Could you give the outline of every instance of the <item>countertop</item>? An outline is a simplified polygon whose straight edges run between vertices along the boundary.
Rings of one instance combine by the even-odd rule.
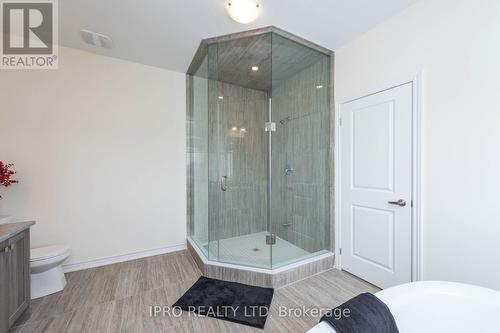
[[[35,221],[28,221],[26,222],[20,222],[14,223],[0,224],[0,242],[2,242],[29,228],[35,224]]]

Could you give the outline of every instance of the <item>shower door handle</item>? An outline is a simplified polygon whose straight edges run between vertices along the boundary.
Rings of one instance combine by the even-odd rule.
[[[222,176],[221,179],[220,183],[220,187],[222,191],[227,191],[227,178],[229,177],[225,176]]]

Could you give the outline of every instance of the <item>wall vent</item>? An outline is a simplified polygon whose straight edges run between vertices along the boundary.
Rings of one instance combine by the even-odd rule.
[[[101,34],[88,30],[81,30],[80,33],[83,40],[85,42],[88,44],[93,45],[99,47],[111,49],[113,45],[112,43],[112,39],[108,36]]]

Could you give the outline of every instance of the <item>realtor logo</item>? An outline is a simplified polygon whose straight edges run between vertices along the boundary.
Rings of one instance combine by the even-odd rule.
[[[57,69],[58,63],[57,45],[58,41],[57,12],[57,0],[45,0],[25,2],[21,1],[13,1],[3,0],[1,3],[1,25],[2,29],[1,54],[0,69]]]

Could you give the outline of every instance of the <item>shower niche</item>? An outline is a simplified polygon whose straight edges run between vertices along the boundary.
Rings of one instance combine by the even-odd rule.
[[[187,109],[188,247],[206,276],[265,286],[279,286],[293,281],[292,274],[296,279],[333,267],[332,212],[332,151],[331,146],[333,52],[274,27],[260,29],[203,40],[187,72]]]

